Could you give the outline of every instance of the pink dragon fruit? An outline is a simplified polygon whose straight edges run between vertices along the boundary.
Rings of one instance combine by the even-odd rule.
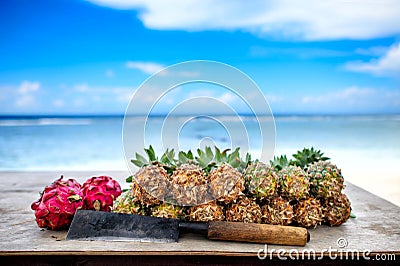
[[[121,194],[121,187],[117,181],[108,176],[101,176],[97,177],[93,177],[87,180],[82,186],[82,192],[84,196],[84,207],[85,209],[101,211],[110,211],[113,205],[113,201]]]
[[[31,209],[35,211],[36,221],[39,227],[54,230],[58,230],[67,229],[71,223],[76,210],[83,207],[83,195],[81,191],[81,185],[74,179],[63,180],[63,175],[61,178],[54,181],[50,186],[46,186],[39,199],[31,204]]]

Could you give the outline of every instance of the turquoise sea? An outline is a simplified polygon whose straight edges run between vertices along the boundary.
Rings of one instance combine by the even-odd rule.
[[[83,117],[4,117],[0,119],[0,171],[11,170],[126,170],[122,141],[123,116]],[[275,154],[280,155],[286,153],[290,155],[298,149],[313,146],[322,150],[334,160],[339,161],[352,160],[360,164],[364,160],[384,160],[400,162],[400,115],[358,116],[306,116],[289,115],[275,117],[276,129],[276,145]],[[183,149],[196,148],[200,145],[209,144],[211,139],[221,147],[230,147],[230,132],[206,119],[196,119],[182,129],[178,137],[180,145]],[[251,146],[250,151],[255,154],[261,147],[257,121],[244,116],[242,119],[245,123]],[[161,117],[150,117],[146,133],[146,144],[152,143],[155,147],[159,141],[160,135],[159,131],[165,118]],[[217,118],[222,124],[227,123],[233,129],[237,120],[222,116]],[[182,119],[182,116],[171,119]]]

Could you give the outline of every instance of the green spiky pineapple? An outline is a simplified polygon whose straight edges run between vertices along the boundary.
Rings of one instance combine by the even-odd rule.
[[[159,205],[158,205],[151,208],[151,216],[163,218],[170,218],[182,220],[185,218],[185,214],[183,208],[179,206],[173,205],[165,202]]]
[[[305,198],[309,195],[309,179],[307,175],[304,170],[297,166],[290,165],[285,167],[278,172],[279,178],[280,195],[287,198],[291,200],[297,200]]]
[[[273,168],[261,162],[254,162],[247,167],[244,174],[245,175],[246,187],[249,193],[256,199],[261,201],[262,200],[271,198],[277,195],[277,190],[279,177],[277,175],[274,171]]]
[[[344,179],[341,173],[341,170],[337,168],[337,166],[333,164],[328,161],[319,161],[315,162],[308,167],[308,176],[310,179],[311,187],[311,191],[312,195],[318,198],[327,199],[332,198],[336,198],[340,195],[342,190],[344,187]]]
[[[119,196],[117,197],[113,204],[112,211],[115,212],[119,213],[132,214],[145,215],[147,214],[146,210],[140,203],[139,199],[138,199],[132,195],[132,192],[133,191],[129,190],[124,192]]]

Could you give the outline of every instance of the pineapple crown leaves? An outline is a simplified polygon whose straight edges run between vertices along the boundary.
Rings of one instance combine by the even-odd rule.
[[[251,162],[251,157],[249,153],[247,153],[244,162],[241,158],[239,152],[240,148],[236,148],[233,152],[229,153],[230,149],[226,149],[222,151],[217,147],[215,145],[215,155],[212,151],[210,147],[206,147],[204,151],[198,149],[197,151],[199,156],[195,157],[201,167],[207,172],[211,171],[211,169],[220,165],[224,163],[229,164],[233,167],[239,169],[237,170],[242,170],[246,168]]]
[[[241,167],[240,166],[242,162],[240,158],[239,149],[241,148],[236,148],[230,155],[229,153],[227,160],[230,165],[235,168]]]
[[[278,157],[276,156],[274,156],[273,160],[270,161],[270,165],[275,168],[275,169],[279,171],[283,169],[285,167],[291,164],[292,161],[289,161],[286,155],[282,155]]]
[[[188,152],[180,151],[178,154],[178,161],[183,164],[186,163],[187,163],[194,160],[194,158],[193,154],[190,149]]]
[[[131,183],[133,180],[133,176],[130,176],[126,178],[126,182],[129,183]]]
[[[312,148],[303,148],[303,150],[299,151],[296,152],[298,153],[291,155],[296,159],[292,161],[289,163],[304,168],[313,163],[319,161],[326,161],[330,159],[329,157],[325,157],[323,152],[321,152],[321,150],[314,149],[314,147],[310,147]]]
[[[207,173],[209,173],[212,169],[213,167],[217,165],[216,158],[213,153],[210,147],[206,146],[204,151],[200,149],[197,149],[197,153],[199,155],[194,157],[196,161],[203,170]]]
[[[170,165],[174,165],[176,164],[175,155],[174,149],[170,149],[172,150],[167,149],[163,155],[161,156],[160,161],[163,164]]]
[[[167,172],[169,174],[173,173],[173,172],[177,166],[177,161],[175,158],[175,153],[174,149],[169,150],[168,147],[161,157],[159,162],[161,165]]]
[[[227,163],[227,156],[228,158],[227,154],[229,150],[230,152],[230,149],[226,149],[221,152],[219,148],[215,146],[215,158],[214,158],[216,162],[220,162],[220,163],[224,162]]]
[[[144,149],[146,154],[147,154],[148,159],[147,159],[143,156],[137,153],[135,155],[136,158],[131,160],[131,162],[135,165],[139,167],[142,167],[150,164],[157,161],[157,156],[156,158],[155,152],[152,146],[150,145],[148,149]]]
[[[141,155],[137,153],[135,155],[136,158],[131,160],[131,162],[135,165],[139,167],[142,167],[148,165],[149,163],[147,159]]]
[[[156,158],[155,152],[152,146],[150,145],[148,149],[144,148],[146,149],[144,149],[149,159],[149,162],[156,162],[157,160],[157,156]]]
[[[137,153],[135,155],[135,159],[130,160],[132,163],[140,168],[147,165],[154,164],[160,164],[165,168],[169,169],[170,168],[174,168],[176,163],[174,149],[169,150],[168,148],[161,157],[162,158],[158,159],[152,146],[150,145],[147,149],[145,148],[144,150],[148,158],[147,159],[143,156]]]
[[[150,145],[148,149],[144,148],[147,158],[146,158],[138,153],[135,154],[135,158],[131,160],[132,163],[140,168],[152,164],[157,164],[166,169],[168,173],[172,173],[177,166],[188,163],[193,163],[198,164],[207,174],[215,167],[223,163],[230,164],[233,168],[244,169],[251,163],[251,156],[247,153],[244,162],[240,157],[239,152],[240,148],[236,148],[233,152],[229,153],[230,149],[220,150],[217,146],[214,153],[211,148],[207,146],[204,150],[200,149],[197,149],[197,156],[194,155],[191,150],[187,151],[179,151],[178,155],[176,160],[174,149],[167,149],[162,156],[158,159],[152,146]],[[131,182],[132,178],[128,177],[126,182]]]

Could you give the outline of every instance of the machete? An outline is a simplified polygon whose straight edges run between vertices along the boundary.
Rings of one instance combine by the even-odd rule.
[[[284,245],[305,246],[308,241],[310,236],[308,232],[305,228],[298,227],[236,222],[212,221],[207,223],[203,222],[185,222],[174,219],[138,215],[86,210],[78,210],[74,217],[66,237],[67,240],[97,240],[120,241],[161,242],[178,242],[179,233],[196,233],[204,235],[213,240],[222,240]]]

